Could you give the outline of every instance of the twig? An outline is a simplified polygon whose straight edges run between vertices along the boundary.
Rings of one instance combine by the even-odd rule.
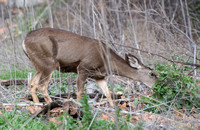
[[[93,105],[94,106],[99,106],[104,105],[108,102],[106,101],[102,102],[99,102]]]
[[[195,67],[186,75],[190,75],[194,70],[196,70],[197,67]]]
[[[45,105],[41,111],[36,113],[38,114],[35,116],[42,114],[42,115],[48,112],[48,110],[50,110],[56,107],[62,107],[64,103],[63,101],[59,100],[60,101],[55,101],[50,103],[50,104]]]
[[[63,93],[65,94],[61,94],[61,98],[65,98],[72,97],[74,99],[78,98],[77,97],[76,93]],[[115,97],[115,99],[120,99],[122,95],[118,94],[113,94],[112,92],[111,97]],[[95,93],[90,93],[92,94],[86,94],[91,98],[95,98],[97,94]],[[52,99],[55,100],[59,98],[60,100],[60,94],[58,94],[54,96],[51,96]],[[107,98],[106,97],[105,95],[100,93],[99,95],[98,93],[98,98],[101,98],[103,95],[103,98]],[[39,101],[41,102],[45,101],[43,97],[39,97]],[[28,100],[32,100],[32,96],[30,95],[28,95],[27,98]],[[128,96],[126,94],[123,96]],[[131,96],[130,94],[129,96]]]
[[[21,107],[34,105],[32,106],[44,106],[44,103],[17,103],[19,104],[12,103],[3,103],[1,104],[0,105],[1,106],[20,106]]]
[[[49,10],[49,6],[52,6],[54,2],[55,1],[51,1],[47,7],[45,7],[45,8],[41,14],[37,17],[36,21],[34,21],[34,22],[31,27],[31,28],[35,28],[35,27],[38,23],[39,22],[40,22],[41,17],[42,19],[42,15],[43,17],[48,10]]]
[[[70,107],[70,104],[75,104],[75,106],[81,107],[82,105],[74,100],[73,99],[70,99],[66,100],[60,100],[54,101],[48,104],[43,107],[42,111],[39,111],[41,112],[36,114],[41,115],[43,115],[47,113],[48,111],[54,109],[52,108],[60,107],[64,107],[62,108],[66,107],[66,102]]]
[[[118,44],[119,43],[114,43],[114,44],[124,47],[130,48],[141,52],[153,55],[160,57],[168,61],[175,63],[179,63],[185,65],[189,65],[193,66],[200,67],[200,64],[196,64],[185,62],[171,60],[159,54],[151,53],[150,52],[135,48],[130,46]]]

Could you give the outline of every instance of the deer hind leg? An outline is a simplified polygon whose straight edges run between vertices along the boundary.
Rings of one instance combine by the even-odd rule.
[[[100,79],[102,80],[96,80],[97,83],[99,87],[100,87],[102,91],[105,95],[107,97],[108,101],[112,107],[114,106],[113,101],[111,97],[111,95],[109,91],[109,89],[107,85],[107,83],[105,79]]]
[[[29,89],[30,87],[30,92],[32,96],[34,104],[35,103],[39,103],[39,100],[37,96],[36,92],[39,86],[37,85],[39,85],[39,81],[41,76],[41,73],[37,71],[36,72],[33,77],[32,80],[28,83]]]
[[[49,81],[51,77],[52,73],[52,71],[50,74],[45,74],[44,72],[41,76],[39,84],[38,90],[42,95],[47,103],[53,102],[52,101],[52,100],[49,95],[47,90]]]

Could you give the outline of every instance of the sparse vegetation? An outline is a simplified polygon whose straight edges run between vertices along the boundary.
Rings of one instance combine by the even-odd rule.
[[[87,95],[83,95],[83,97],[81,101],[83,113],[83,117],[80,118],[82,119],[74,119],[70,116],[68,114],[64,113],[55,119],[60,123],[56,124],[52,123],[54,122],[47,122],[45,121],[45,117],[35,118],[27,122],[30,117],[31,119],[31,115],[30,115],[26,112],[18,111],[17,108],[15,110],[11,111],[4,111],[4,112],[0,114],[0,129],[4,130],[5,129],[13,129],[15,128],[28,130],[29,129],[59,129],[74,130],[79,129],[84,130],[88,128],[95,130],[103,129],[104,130],[113,130],[117,129],[115,123],[109,120],[108,121],[100,119],[98,115],[94,116],[92,109],[88,102],[88,98],[89,99]],[[128,122],[123,120],[122,119],[121,121],[122,117],[120,113],[120,110],[118,110],[118,118],[119,126],[120,130],[130,130],[134,128],[130,126],[129,126]],[[140,128],[143,124],[138,124],[136,128]],[[7,121],[8,122],[10,123],[8,125]],[[97,113],[99,113],[98,110]]]

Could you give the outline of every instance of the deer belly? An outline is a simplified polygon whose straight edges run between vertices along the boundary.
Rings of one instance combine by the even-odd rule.
[[[79,64],[79,62],[69,63],[65,63],[59,62],[60,66],[60,69],[58,66],[57,70],[61,69],[59,70],[62,72],[72,72],[77,73],[77,67]]]

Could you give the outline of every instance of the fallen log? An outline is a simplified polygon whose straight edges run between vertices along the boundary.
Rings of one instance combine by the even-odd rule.
[[[1,80],[0,78],[0,83],[2,86],[6,86],[17,85],[26,85],[27,83],[27,79],[18,79],[14,80],[16,79],[6,80]]]

